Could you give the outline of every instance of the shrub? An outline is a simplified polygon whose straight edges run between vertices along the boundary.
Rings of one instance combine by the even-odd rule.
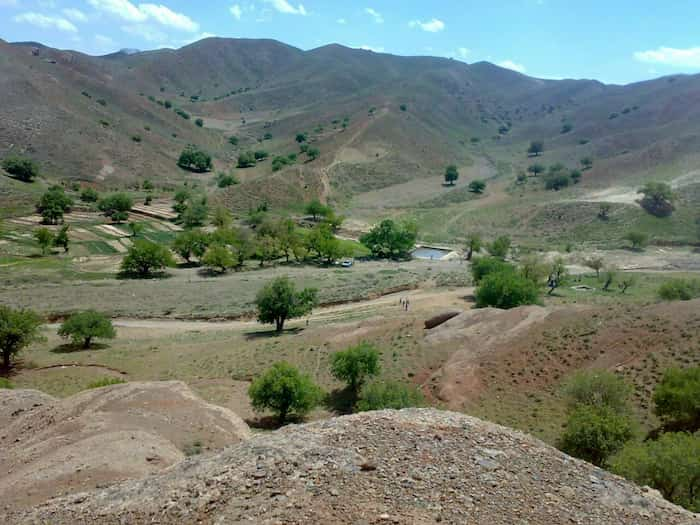
[[[277,333],[282,332],[286,320],[300,317],[311,313],[313,307],[317,302],[317,291],[309,287],[297,293],[293,284],[287,276],[276,278],[260,290],[255,298],[258,311],[258,321],[265,324],[275,324]]]
[[[273,159],[272,164],[272,168],[273,172],[279,171],[285,167],[285,166],[293,164],[296,160],[296,158],[291,158],[291,156],[278,156]]]
[[[588,170],[592,168],[594,163],[593,159],[590,157],[583,157],[580,161],[581,165],[584,170]]]
[[[211,170],[212,166],[212,160],[211,155],[194,145],[190,144],[189,143],[181,153],[177,163],[179,167],[191,171],[198,173],[202,173]]]
[[[37,314],[30,310],[23,309],[16,310],[0,304],[0,349],[3,359],[3,365],[6,370],[10,367],[12,358],[18,354],[24,348],[33,343],[43,339],[40,334],[39,329],[41,325],[41,319]]]
[[[225,188],[234,185],[238,184],[237,178],[232,174],[227,174],[222,172],[217,175],[217,186],[220,188]]]
[[[35,239],[39,245],[41,249],[43,255],[47,255],[50,249],[53,244],[55,238],[53,233],[47,228],[37,228],[33,234]]]
[[[256,158],[254,152],[244,152],[239,155],[237,163],[237,168],[247,168],[252,167],[256,165]]]
[[[12,176],[23,182],[31,182],[39,175],[38,165],[30,159],[17,156],[11,156],[3,159],[2,164],[3,169]]]
[[[231,136],[228,140],[229,144],[236,146],[239,144],[239,139],[235,136]]]
[[[12,389],[14,388],[13,384],[9,381],[9,379],[2,377],[0,377],[0,389]]]
[[[572,170],[570,174],[570,176],[574,184],[578,184],[581,180],[582,176],[582,174],[580,170]]]
[[[323,205],[318,199],[314,199],[306,205],[304,210],[306,214],[311,215],[314,221],[318,221],[320,217],[323,217],[329,214],[332,210],[327,206]]]
[[[128,213],[131,209],[133,205],[133,200],[130,195],[123,193],[114,193],[100,200],[98,207],[104,214],[112,219],[112,221],[117,223],[125,221],[128,219]]]
[[[550,173],[545,179],[545,188],[548,190],[552,190],[557,191],[564,188],[568,187],[571,181],[570,177],[565,174],[561,173]]]
[[[152,242],[144,240],[137,240],[129,249],[121,264],[121,270],[124,275],[138,277],[147,277],[152,276],[155,272],[160,271],[169,266],[174,266],[174,260],[170,251],[166,248]]]
[[[318,148],[314,147],[309,147],[306,152],[307,155],[310,161],[313,161],[317,159],[320,155],[320,151]]]
[[[87,390],[92,389],[102,388],[108,386],[120,384],[124,384],[127,382],[125,379],[113,377],[105,377],[100,379],[99,379],[88,384],[85,389]]]
[[[544,151],[544,142],[540,140],[536,140],[531,142],[529,147],[527,151],[528,155],[533,156],[537,156],[541,155]]]
[[[573,125],[570,123],[564,123],[561,128],[561,134],[566,134],[572,131],[573,129]]]
[[[514,272],[514,268],[508,263],[500,259],[493,257],[477,257],[472,260],[471,268],[472,278],[476,284],[480,283],[483,278],[493,273],[501,272],[510,270]]]
[[[256,161],[261,161],[266,159],[269,157],[269,153],[267,151],[263,150],[258,150],[254,152],[254,157]]]
[[[72,315],[62,323],[58,331],[58,335],[65,338],[71,338],[75,345],[82,344],[83,348],[89,348],[94,338],[109,339],[115,339],[116,333],[110,319],[103,315],[93,310],[88,310],[83,312],[77,313]]]
[[[564,384],[563,393],[570,409],[583,405],[593,407],[606,407],[618,412],[625,412],[628,407],[627,403],[632,388],[614,374],[605,370],[594,370],[592,371],[580,371]]]
[[[700,280],[692,279],[674,278],[662,284],[658,291],[659,297],[664,300],[669,301],[681,300],[686,301],[700,297]]]
[[[198,117],[195,121],[196,126],[201,127],[205,126],[204,125],[204,123],[203,119],[199,118]]]
[[[68,253],[70,240],[68,234],[69,225],[64,225],[56,234],[53,239],[53,245],[57,247],[61,247],[64,249],[64,253]]]
[[[641,486],[649,486],[658,490],[668,500],[695,512],[700,511],[700,435],[684,433],[665,433],[656,441],[637,442],[629,444],[610,460],[610,466],[612,471],[633,481]]]
[[[346,382],[350,390],[356,395],[364,382],[369,377],[375,376],[380,372],[379,354],[378,350],[372,345],[368,343],[362,343],[344,351],[336,352],[331,359],[331,374],[337,379]]]
[[[471,182],[470,183],[468,187],[470,192],[479,194],[483,193],[486,187],[486,182],[482,180],[478,179]]]
[[[575,457],[585,460],[598,466],[602,466],[606,463],[607,459],[620,450],[635,435],[631,420],[625,415],[620,414],[608,407],[598,407],[586,405],[580,405],[571,412],[566,423],[565,429],[559,441],[558,445],[561,450]]]
[[[536,304],[539,302],[539,291],[537,285],[527,278],[514,271],[508,270],[489,274],[481,280],[475,292],[477,308],[492,307],[508,309],[523,305]]]
[[[249,388],[248,392],[253,408],[258,411],[268,409],[273,411],[277,416],[280,423],[284,423],[291,414],[302,417],[320,403],[322,396],[322,391],[312,380],[308,375],[300,373],[298,369],[287,363],[282,362],[274,365],[265,373],[253,381]]]
[[[174,110],[176,114],[183,118],[183,119],[188,120],[190,119],[190,115],[186,112],[183,110],[179,108],[177,108]]]
[[[534,176],[538,176],[546,171],[546,167],[544,165],[537,163],[530,165],[527,169],[528,173],[529,173]]]
[[[667,183],[655,182],[648,182],[637,192],[643,195],[640,205],[649,213],[658,217],[666,217],[671,215],[674,210],[674,195],[671,187]]]
[[[459,177],[459,173],[458,169],[456,165],[450,165],[445,168],[444,178],[445,182],[451,185],[455,184]]]
[[[420,390],[411,385],[399,382],[390,382],[377,381],[366,384],[361,390],[355,407],[358,412],[388,409],[400,409],[425,406],[425,400],[423,395]]]
[[[648,235],[643,232],[634,231],[626,234],[624,239],[629,241],[633,250],[641,251],[647,246],[648,242]]]
[[[504,259],[506,258],[510,250],[511,244],[511,239],[507,236],[499,236],[494,242],[487,246],[487,249],[492,256]]]
[[[80,195],[80,201],[92,203],[99,201],[99,193],[93,188],[88,187],[83,190]]]
[[[139,135],[134,135],[131,137],[133,142],[140,143],[142,140],[141,136]]]
[[[666,370],[662,379],[655,389],[653,398],[655,405],[655,413],[665,421],[675,423],[693,431],[700,428],[700,366],[686,369],[678,369],[674,368]]]

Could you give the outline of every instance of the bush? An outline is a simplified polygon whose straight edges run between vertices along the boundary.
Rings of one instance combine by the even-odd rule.
[[[39,175],[38,165],[30,159],[17,156],[11,156],[3,159],[2,164],[3,169],[12,176],[24,182],[31,182]]]
[[[649,239],[647,233],[634,231],[629,233],[625,235],[624,239],[629,241],[633,250],[642,251],[647,245]]]
[[[232,174],[227,174],[222,172],[217,175],[217,186],[220,188],[225,188],[234,185],[238,184],[237,178]]]
[[[458,169],[456,165],[449,165],[446,169],[444,174],[444,178],[445,182],[451,185],[455,184],[459,177],[459,173]]]
[[[570,413],[563,433],[558,444],[559,448],[568,454],[599,466],[605,465],[607,459],[620,450],[635,435],[631,420],[626,416],[618,413],[608,407],[597,407],[585,405],[581,405]]]
[[[595,370],[591,371],[580,371],[564,384],[563,393],[567,400],[570,410],[583,405],[597,408],[606,407],[621,413],[627,411],[627,404],[631,389],[625,382],[614,374],[605,370]]]
[[[362,343],[344,351],[336,352],[331,359],[331,374],[337,379],[346,382],[350,390],[356,395],[364,382],[369,377],[375,376],[380,372],[379,355],[378,350],[372,345],[368,343]]]
[[[537,285],[527,278],[514,271],[507,270],[490,274],[483,278],[479,284],[475,292],[477,308],[492,307],[508,309],[523,305],[537,304],[539,301],[539,291]]]
[[[480,283],[483,278],[490,274],[509,270],[514,271],[514,268],[508,263],[500,259],[493,257],[477,257],[473,259],[471,266],[471,271],[473,279],[476,284]]]
[[[47,228],[41,228],[35,229],[33,235],[40,247],[43,255],[47,255],[50,249],[54,242],[55,238],[53,232]]]
[[[178,166],[184,169],[198,173],[202,173],[211,170],[212,166],[212,159],[210,155],[201,149],[194,145],[190,144],[185,147],[178,160]]]
[[[129,249],[121,264],[121,271],[124,275],[143,278],[151,276],[155,273],[175,264],[174,260],[170,251],[166,248],[152,242],[144,240],[137,240]]]
[[[14,388],[13,384],[9,381],[9,379],[2,377],[0,377],[0,389],[12,389]]]
[[[237,168],[248,168],[256,166],[256,158],[254,152],[244,152],[239,155],[237,163]]]
[[[93,203],[99,201],[99,193],[93,188],[86,188],[81,192],[80,196],[80,200],[84,202]]]
[[[654,413],[665,421],[673,423],[686,429],[694,431],[700,429],[700,366],[686,369],[670,369],[666,370],[662,379],[655,389],[653,399],[655,404]]]
[[[199,118],[198,117],[195,121],[196,126],[201,127],[205,126],[204,125],[204,123],[203,119]]]
[[[527,169],[528,173],[529,173],[534,176],[538,176],[546,171],[546,167],[544,165],[537,163],[530,165]]]
[[[545,188],[548,190],[552,190],[557,191],[564,188],[568,187],[571,181],[571,178],[565,174],[561,173],[553,173],[548,175],[545,179]]]
[[[499,236],[494,242],[487,246],[487,249],[492,256],[504,259],[506,258],[510,250],[511,244],[511,239],[507,236]]]
[[[111,377],[104,377],[88,384],[85,389],[87,390],[91,389],[95,389],[119,384],[125,384],[127,381],[121,378]]]
[[[544,151],[544,142],[540,140],[536,140],[531,142],[529,147],[527,151],[528,155],[533,156],[537,156],[541,155]]]
[[[133,205],[133,200],[130,195],[123,193],[114,193],[104,198],[99,202],[98,207],[106,216],[111,217],[112,221],[117,223],[125,221],[128,219],[128,213],[131,209]]]
[[[479,194],[483,193],[486,187],[486,182],[482,180],[478,179],[471,182],[470,183],[468,187],[470,192]]]
[[[267,151],[263,150],[258,150],[254,152],[254,157],[256,161],[261,161],[266,159],[269,157],[269,153]]]
[[[309,161],[313,161],[320,157],[320,153],[321,153],[319,149],[315,147],[309,147],[306,151],[306,153],[309,159]]]
[[[239,139],[235,136],[231,136],[228,140],[229,144],[236,146],[239,144]]]
[[[642,486],[649,486],[658,490],[668,500],[695,512],[700,511],[700,435],[683,433],[665,433],[656,441],[630,443],[609,461],[612,471],[633,481]]]
[[[679,300],[686,301],[700,297],[700,280],[692,279],[674,278],[664,283],[658,290],[658,294],[661,299],[668,301],[674,301]]]
[[[640,205],[649,213],[658,217],[666,217],[671,215],[674,210],[674,194],[669,184],[658,182],[649,182],[637,192],[643,195]]]
[[[413,386],[398,382],[382,382],[379,381],[366,384],[360,392],[356,408],[358,412],[388,409],[399,409],[425,406],[425,400],[422,392]]]
[[[62,323],[58,331],[58,335],[65,338],[71,338],[74,344],[82,344],[83,348],[89,348],[94,338],[112,339],[117,335],[110,319],[103,315],[93,310],[88,310],[83,312],[77,313],[72,315]]]
[[[312,380],[308,375],[300,373],[299,370],[287,363],[282,362],[274,365],[260,377],[254,380],[249,388],[248,393],[254,409],[260,411],[267,409],[272,410],[277,416],[280,423],[284,423],[291,414],[302,417],[319,404],[322,398],[322,391]]]

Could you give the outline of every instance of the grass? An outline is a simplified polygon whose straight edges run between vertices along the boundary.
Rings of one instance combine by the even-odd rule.
[[[105,377],[92,382],[87,385],[86,389],[95,389],[118,384],[123,384],[127,382],[126,380],[120,378],[110,377]]]

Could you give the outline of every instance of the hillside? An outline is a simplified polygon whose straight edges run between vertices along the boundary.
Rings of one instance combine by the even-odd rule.
[[[668,177],[682,175],[696,165],[700,142],[699,105],[700,76],[677,76],[623,86],[610,86],[587,80],[539,80],[487,63],[468,64],[443,58],[394,56],[332,45],[305,52],[272,40],[241,40],[209,38],[177,50],[163,50],[92,57],[72,51],[59,51],[33,43],[9,44],[0,41],[0,88],[4,102],[0,110],[0,157],[12,152],[26,154],[39,160],[47,177],[92,181],[103,187],[123,186],[148,178],[173,185],[189,176],[176,167],[175,160],[186,143],[196,143],[214,154],[216,169],[231,169],[240,150],[265,148],[273,154],[286,154],[296,150],[295,133],[306,130],[323,155],[319,161],[288,168],[299,173],[292,186],[311,185],[310,193],[343,201],[363,192],[440,174],[447,163],[490,166],[487,176],[523,170],[529,162],[524,153],[530,139],[545,140],[547,162],[562,161],[575,165],[584,154],[596,157],[596,167],[585,177],[585,185],[602,187],[662,170]],[[264,196],[256,189],[260,180],[283,179],[265,164],[242,174],[246,203]],[[230,134],[240,137],[238,148],[227,143]],[[188,121],[175,114],[176,107],[192,115]],[[195,126],[194,117],[204,118],[204,129]],[[563,123],[571,125],[571,131],[562,134]],[[266,132],[273,137],[259,144]]]
[[[214,455],[190,459],[160,474],[98,491],[58,499],[24,513],[11,515],[8,523],[128,523],[157,521],[161,523],[239,523],[253,520],[258,523],[467,523],[497,525],[525,522],[532,525],[583,524],[611,524],[690,525],[699,523],[698,517],[662,500],[653,490],[642,489],[581,461],[575,460],[530,437],[490,423],[454,413],[417,409],[368,413],[299,426],[291,426],[272,433],[258,435]]]

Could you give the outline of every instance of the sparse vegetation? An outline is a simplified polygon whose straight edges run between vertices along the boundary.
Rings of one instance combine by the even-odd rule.
[[[390,409],[398,410],[400,409],[425,406],[426,402],[424,397],[420,390],[413,386],[404,383],[393,381],[375,381],[365,384],[360,392],[356,407],[357,412]]]
[[[696,279],[691,279],[675,278],[666,282],[659,287],[658,294],[661,299],[668,301],[675,301],[679,300],[686,301],[700,297],[700,280]]]
[[[88,384],[85,388],[87,390],[102,388],[104,387],[127,383],[128,382],[124,379],[116,377],[104,377],[104,378],[94,381]]]

